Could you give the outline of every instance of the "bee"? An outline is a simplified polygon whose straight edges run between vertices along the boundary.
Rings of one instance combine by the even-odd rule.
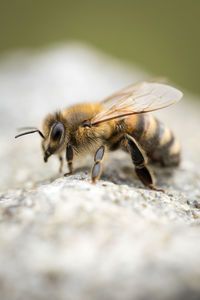
[[[42,131],[33,127],[24,128],[26,131],[15,136],[15,138],[38,132],[42,139],[42,147],[44,162],[47,162],[50,156],[57,155],[60,161],[60,172],[62,171],[63,163],[63,151],[65,154],[69,171],[65,176],[69,175],[73,173],[73,161],[75,157],[89,153],[94,153],[94,161],[91,173],[91,179],[93,184],[100,178],[102,171],[102,161],[106,151],[113,151],[120,149],[130,153],[135,169],[136,174],[142,183],[148,188],[159,191],[162,190],[155,187],[153,174],[149,166],[147,166],[148,159],[153,163],[158,163],[162,166],[178,166],[180,159],[180,145],[170,129],[157,119],[148,113],[163,108],[167,107],[178,101],[182,98],[182,92],[168,85],[156,82],[143,81],[129,86],[117,92],[100,102],[96,103],[84,103],[72,106],[52,114],[47,115],[42,124]]]

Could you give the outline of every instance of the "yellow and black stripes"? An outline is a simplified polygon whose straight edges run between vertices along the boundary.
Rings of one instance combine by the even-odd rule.
[[[151,155],[155,149],[159,146],[160,138],[161,134],[162,136],[162,131],[163,131],[161,126],[157,119],[150,115],[145,115],[147,116],[143,119],[144,121],[144,129],[142,135],[140,136],[138,141],[139,143],[145,151],[148,156],[152,156]]]
[[[124,144],[124,134],[128,134],[134,138],[140,146],[145,152],[147,156],[152,162],[156,162],[164,166],[177,166],[180,161],[180,146],[177,140],[174,136],[171,130],[165,125],[157,119],[150,114],[143,114],[137,115],[130,116],[122,120],[117,120],[113,131],[107,142],[107,145],[110,151],[113,151],[121,148],[127,151],[127,149]]]
[[[174,136],[170,129],[166,126],[165,125],[164,131],[161,137],[158,145],[156,148],[152,153],[150,157],[151,157],[152,161],[157,162],[158,162],[163,166],[177,166],[180,162],[180,145],[176,138]],[[162,126],[164,125],[160,122],[158,123],[163,125]]]
[[[149,114],[137,115],[137,120],[134,119],[135,128],[128,128],[132,130],[128,132],[134,137],[139,144],[146,153],[148,157],[153,161],[151,162],[157,162],[165,166],[178,165],[180,160],[180,147],[178,142],[175,138],[173,134],[170,129],[161,122]],[[130,119],[129,122],[130,125]]]

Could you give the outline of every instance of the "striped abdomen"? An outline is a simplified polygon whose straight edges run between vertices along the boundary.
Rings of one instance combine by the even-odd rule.
[[[154,162],[158,162],[164,166],[178,165],[180,161],[180,146],[177,140],[174,136],[170,129],[161,122],[151,115],[149,114],[141,114],[136,116],[131,116],[126,119],[125,122],[128,127],[127,129],[129,134],[134,137],[141,146],[146,153],[149,158]]]

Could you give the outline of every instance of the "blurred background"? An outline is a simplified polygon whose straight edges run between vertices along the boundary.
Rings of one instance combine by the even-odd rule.
[[[179,86],[196,94],[200,94],[200,86],[199,82],[200,74],[200,61],[199,57],[200,49],[200,0],[175,0],[171,1],[153,0],[103,0],[99,1],[91,0],[78,1],[58,0],[0,0],[0,59],[3,60],[5,53],[18,49],[37,48],[54,44],[59,42],[78,41],[82,41],[125,61],[134,63],[149,72],[158,76],[164,76],[168,78]]]

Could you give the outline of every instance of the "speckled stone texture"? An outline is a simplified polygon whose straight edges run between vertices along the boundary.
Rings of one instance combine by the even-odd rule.
[[[21,126],[39,126],[44,116],[48,113],[72,104],[85,101],[97,101],[111,93],[135,81],[152,77],[132,66],[122,63],[85,46],[74,44],[70,44],[42,50],[41,52],[20,52],[9,55],[0,61],[0,109],[1,115],[0,122],[0,190],[0,300],[31,300],[35,299],[78,300],[129,300],[196,299],[200,299],[200,106],[192,96],[186,95],[180,103],[154,114],[165,121],[173,130],[182,143],[182,162],[180,167],[176,170],[153,167],[158,186],[166,189],[166,194],[145,189],[136,177],[130,157],[121,151],[107,154],[103,166],[103,173],[100,181],[95,186],[90,183],[91,156],[75,162],[76,171],[74,175],[65,178],[58,174],[58,160],[52,157],[48,164],[44,164],[40,147],[40,139],[38,135],[27,136],[14,141],[15,129]]]

